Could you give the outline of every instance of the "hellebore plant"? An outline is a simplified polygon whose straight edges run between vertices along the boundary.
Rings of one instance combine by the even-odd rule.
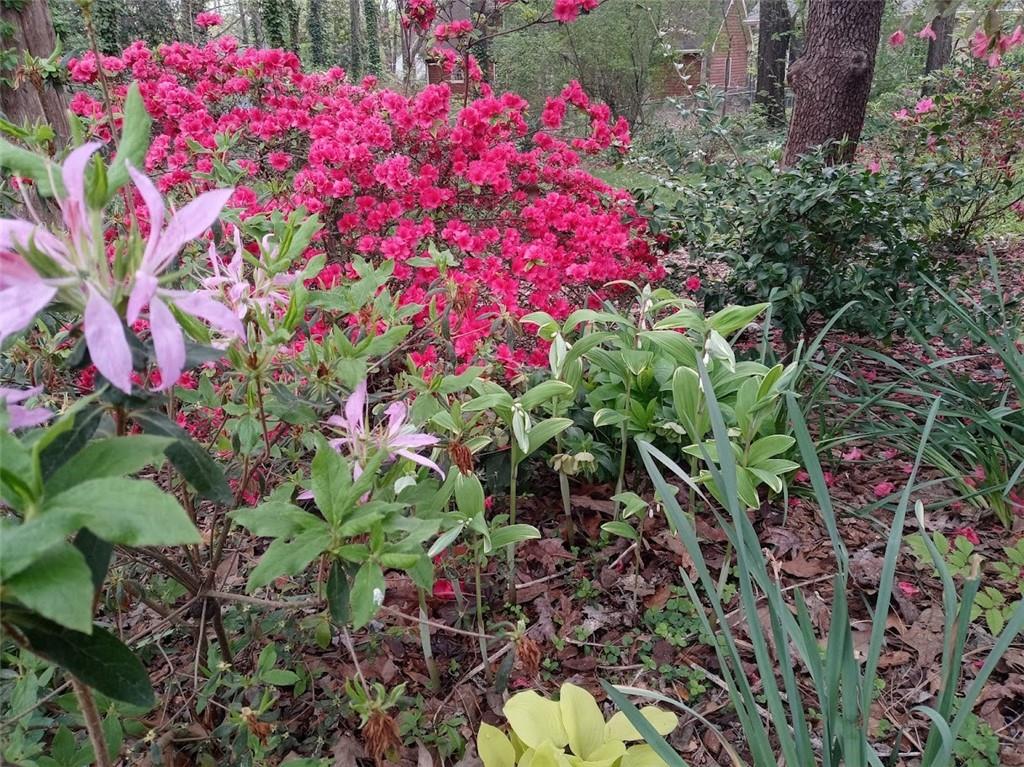
[[[545,699],[532,690],[513,695],[503,709],[512,731],[511,739],[496,727],[482,723],[478,732],[477,748],[484,767],[514,767],[518,764],[548,767],[658,767],[664,763],[647,744],[640,744],[627,747],[625,743],[643,740],[641,733],[629,722],[624,713],[618,711],[607,723],[594,697],[584,689],[568,683],[561,685],[558,702]],[[639,712],[659,735],[667,735],[678,725],[676,714],[650,705]]]
[[[185,342],[181,327],[171,308],[203,320],[224,334],[244,336],[244,329],[236,316],[207,291],[172,290],[160,286],[160,277],[173,263],[184,246],[207,230],[217,219],[233,190],[227,188],[206,192],[175,213],[163,227],[166,211],[162,198],[150,180],[126,163],[127,170],[148,211],[149,233],[142,250],[137,218],[132,220],[130,235],[114,243],[112,259],[108,254],[102,204],[108,176],[105,164],[93,158],[101,144],[92,141],[73,150],[60,168],[61,184],[50,178],[50,187],[55,191],[65,229],[60,234],[49,231],[40,220],[0,219],[0,341],[29,327],[37,314],[52,303],[60,303],[82,313],[82,329],[93,364],[112,385],[127,393],[131,391],[132,355],[123,320],[133,324],[147,308],[150,330],[163,390],[175,384],[185,365]],[[87,185],[87,170],[94,170]]]

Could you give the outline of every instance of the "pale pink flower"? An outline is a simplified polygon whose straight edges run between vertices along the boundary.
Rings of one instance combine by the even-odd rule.
[[[909,582],[905,581],[900,581],[896,584],[901,593],[908,597],[916,596],[920,590],[915,586]]]
[[[930,21],[926,26],[919,31],[916,36],[921,39],[936,40],[937,36],[932,27],[932,23]]]
[[[43,423],[52,417],[52,412],[45,408],[29,408],[20,404],[25,400],[41,393],[43,388],[41,385],[27,390],[22,390],[0,387],[0,406],[5,407],[8,415],[8,429],[13,431],[17,429],[33,427]]]
[[[905,33],[901,30],[897,30],[891,34],[888,41],[890,46],[895,47],[900,47],[905,43],[906,37]]]
[[[270,324],[278,313],[283,315],[291,301],[288,288],[299,276],[293,273],[279,274],[271,277],[262,266],[264,252],[271,259],[277,254],[276,246],[272,246],[270,234],[263,238],[259,265],[247,270],[240,232],[237,226],[234,231],[235,251],[230,261],[225,261],[218,253],[214,244],[210,244],[208,254],[213,274],[203,279],[200,284],[212,295],[217,295],[222,303],[230,308],[239,320],[243,320],[254,311],[259,311]]]
[[[387,422],[371,427],[366,423],[365,413],[367,402],[367,385],[363,380],[346,400],[342,415],[334,415],[325,422],[343,435],[328,442],[338,452],[344,450],[356,460],[355,476],[361,474],[361,467],[373,451],[383,450],[390,456],[400,456],[436,471],[443,479],[444,473],[436,463],[415,451],[434,445],[439,441],[437,437],[416,431],[416,426],[407,422],[407,409],[403,402],[392,403],[386,410]]]
[[[909,112],[906,108],[903,108],[893,113],[893,118],[898,121],[904,121],[910,119]]]
[[[990,43],[990,39],[983,29],[978,28],[973,36],[971,44],[971,49],[972,55],[976,58],[983,58],[987,54]]]
[[[881,169],[881,164],[879,160],[876,159],[869,162],[867,166],[870,173],[875,174],[879,173]]]
[[[842,459],[846,461],[858,461],[863,459],[864,455],[862,451],[858,447],[854,446],[847,452],[842,454]]]

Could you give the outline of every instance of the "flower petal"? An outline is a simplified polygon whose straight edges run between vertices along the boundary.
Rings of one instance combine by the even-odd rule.
[[[66,193],[66,200],[85,207],[85,191],[84,187],[85,171],[92,156],[101,146],[101,142],[88,142],[72,151],[65,160],[62,166],[62,178]]]
[[[126,313],[126,319],[129,324],[134,323],[145,306],[150,303],[156,292],[159,283],[155,276],[142,270],[136,272],[134,284],[130,295]]]
[[[90,285],[83,319],[85,339],[93,362],[101,374],[113,385],[126,393],[131,393],[132,356],[120,317],[108,301]]]
[[[22,330],[29,326],[36,314],[49,304],[58,289],[39,281],[35,283],[26,283],[16,284],[0,291],[0,345],[9,336]]]
[[[153,261],[160,242],[165,212],[165,208],[162,196],[156,187],[148,177],[128,163],[126,165],[128,172],[144,201],[149,215],[150,230],[142,263],[144,267],[150,265]]]
[[[231,188],[210,191],[200,195],[174,214],[166,229],[161,235],[159,245],[148,264],[152,270],[158,273],[170,262],[187,243],[195,239],[209,228],[218,218],[224,206],[235,190]]]
[[[157,297],[150,302],[150,328],[158,365],[161,375],[161,384],[157,390],[162,391],[173,387],[180,377],[185,363],[186,354],[184,337],[176,319],[164,303]]]
[[[364,431],[364,414],[367,397],[367,385],[365,380],[358,384],[356,388],[348,398],[344,408],[345,416],[350,431],[356,431],[360,433]]]
[[[422,455],[402,449],[395,451],[395,454],[406,458],[418,464],[436,471],[439,476],[443,479],[446,477],[443,471],[436,463]]]
[[[239,319],[229,308],[215,300],[207,293],[200,291],[194,292],[161,290],[157,293],[171,302],[179,309],[183,311],[206,321],[212,326],[226,334],[237,336],[244,339],[246,334],[244,327]]]
[[[388,418],[388,422],[387,433],[389,438],[397,436],[402,426],[404,425],[407,411],[403,402],[394,402],[388,406],[385,412]]]

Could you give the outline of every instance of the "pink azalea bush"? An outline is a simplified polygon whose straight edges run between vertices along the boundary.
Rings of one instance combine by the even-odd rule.
[[[545,109],[540,130],[531,125],[526,101],[512,93],[498,95],[481,85],[479,97],[456,109],[448,86],[435,84],[410,97],[379,87],[371,77],[357,85],[347,84],[342,70],[303,74],[298,57],[285,51],[245,49],[226,36],[201,47],[177,42],[152,49],[137,41],[119,57],[84,57],[69,64],[73,81],[83,85],[95,84],[100,65],[112,81],[115,100],[123,99],[129,81],[135,79],[154,122],[154,138],[145,163],[161,191],[178,196],[229,182],[235,188],[227,205],[239,209],[242,219],[271,211],[307,210],[325,221],[325,229],[308,254],[326,253],[328,281],[352,277],[346,264],[353,253],[377,262],[392,261],[402,303],[430,306],[447,320],[454,359],[471,360],[488,338],[513,341],[503,352],[514,362],[530,359],[531,351],[516,341],[515,318],[540,308],[558,317],[593,299],[610,280],[648,281],[661,275],[649,246],[645,226],[629,195],[587,172],[584,159],[610,149],[625,151],[630,142],[626,122],[614,120],[607,106],[592,102],[577,83],[570,83]],[[84,89],[75,95],[72,109],[85,120],[92,138],[109,140],[109,126],[99,97]],[[571,113],[586,130],[573,136],[566,127]],[[430,257],[441,250],[452,254],[448,267]],[[428,7],[417,3],[418,13],[430,16]],[[429,313],[425,308],[417,321],[424,325]]]

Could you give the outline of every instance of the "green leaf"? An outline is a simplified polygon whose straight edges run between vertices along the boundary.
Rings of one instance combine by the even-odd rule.
[[[380,566],[373,562],[367,561],[361,565],[354,578],[351,593],[351,615],[353,629],[359,629],[366,625],[376,614],[383,599],[386,587],[384,576]]]
[[[492,549],[500,549],[506,546],[527,540],[535,539],[539,539],[541,535],[538,529],[532,525],[522,524],[516,524],[499,528],[490,532],[490,541]]]
[[[86,527],[98,536],[109,542],[131,546],[156,546],[200,543],[201,538],[188,516],[175,499],[150,482],[123,478],[103,478],[83,482],[47,500],[44,505],[42,515],[72,521],[75,527]]]
[[[556,380],[547,380],[530,389],[519,397],[519,401],[523,408],[527,411],[556,397],[565,398],[572,397],[575,393],[574,388],[565,382]]]
[[[764,461],[789,450],[795,443],[795,437],[778,434],[764,437],[756,441],[750,446],[747,456],[747,465],[752,466],[760,465]]]
[[[49,428],[36,447],[38,451],[40,470],[45,481],[73,456],[83,449],[96,432],[104,416],[104,410],[99,407],[77,409],[63,416]],[[49,438],[52,432],[53,438]]]
[[[612,520],[601,525],[601,529],[612,535],[625,538],[629,540],[638,540],[638,533],[632,526],[625,522],[617,520]]]
[[[93,591],[91,573],[83,556],[74,546],[64,540],[44,552],[18,573],[4,582],[4,595],[16,598],[19,602],[45,618],[68,628],[87,633],[92,630],[92,613]]]
[[[8,170],[11,174],[31,179],[36,182],[36,189],[41,196],[48,197],[64,194],[61,169],[54,163],[43,157],[0,138],[0,167]]]
[[[455,483],[455,494],[456,502],[459,512],[468,517],[472,517],[484,510],[484,490],[478,477],[474,474],[465,474],[459,471]]]
[[[292,537],[315,526],[325,528],[324,522],[320,518],[289,503],[281,501],[268,501],[256,507],[231,512],[229,516],[235,523],[245,528],[255,535],[263,537],[283,538]]]
[[[304,570],[313,560],[324,552],[330,543],[330,538],[325,525],[319,525],[297,535],[289,541],[279,537],[273,541],[251,573],[247,582],[247,590],[251,592],[255,589],[267,585],[277,577],[295,575]]]
[[[146,709],[151,709],[155,702],[147,671],[135,655],[114,636],[102,628],[94,625],[91,634],[73,631],[39,617],[11,610],[6,612],[5,619],[15,624],[27,641],[32,652],[65,669],[84,683],[110,698]]]
[[[528,434],[528,448],[525,455],[529,455],[533,453],[557,435],[572,425],[572,420],[568,418],[550,418],[543,421],[536,423],[530,430]]]
[[[768,307],[769,303],[761,303],[749,306],[739,306],[731,305],[722,309],[707,320],[707,325],[722,335],[728,335],[747,326]]]
[[[208,500],[227,505],[233,503],[233,494],[222,469],[203,447],[194,441],[189,433],[161,413],[150,411],[143,413],[132,414],[134,419],[146,433],[170,437],[176,441],[165,449],[165,454],[177,470],[197,493]]]
[[[276,686],[290,686],[295,684],[300,679],[295,672],[284,669],[271,669],[259,675],[262,682]]]
[[[164,451],[173,442],[170,438],[148,435],[136,435],[102,439],[90,443],[64,463],[46,482],[47,494],[56,494],[86,480],[107,477],[118,477],[135,473],[148,465],[159,467],[164,459]]]
[[[92,584],[95,592],[101,587],[109,567],[113,551],[113,545],[95,535],[87,529],[82,528],[76,535],[73,542],[76,549],[81,552],[90,570]]]
[[[337,525],[346,506],[348,493],[352,483],[347,465],[339,453],[325,443],[321,443],[312,461],[311,470],[312,490],[317,506],[333,527]]]
[[[531,689],[512,696],[505,705],[503,711],[516,736],[529,748],[537,748],[546,742],[550,742],[557,748],[561,748],[568,744],[568,735],[563,725],[561,711],[558,703],[545,699]]]
[[[342,625],[348,622],[350,613],[350,591],[349,580],[344,563],[337,559],[333,559],[326,586],[326,596],[331,618],[337,624]]]
[[[128,182],[127,162],[137,169],[144,173],[145,160],[150,141],[151,118],[144,105],[137,83],[132,82],[124,99],[122,133],[116,156],[108,172],[109,197]]]
[[[627,420],[628,416],[625,414],[609,408],[601,408],[594,413],[593,421],[595,428],[618,425]]]

